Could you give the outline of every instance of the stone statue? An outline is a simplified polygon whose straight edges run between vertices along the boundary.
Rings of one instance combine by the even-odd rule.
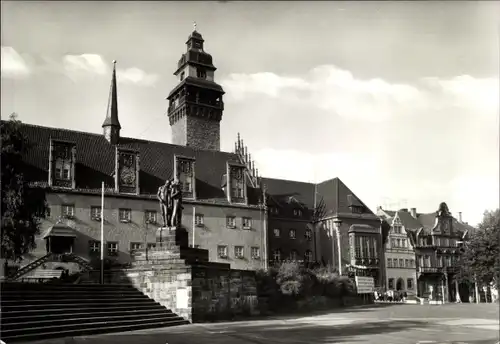
[[[164,185],[158,188],[157,197],[160,202],[160,207],[162,212],[163,224],[165,228],[171,223],[172,210],[171,187],[172,181],[167,179]]]
[[[171,192],[170,197],[172,204],[172,209],[171,222],[169,225],[172,227],[180,227],[182,218],[182,194],[181,185],[177,179],[172,182],[171,187]]]
[[[450,214],[447,204],[445,202],[441,202],[443,203],[440,203],[438,211],[437,210],[438,216],[446,216]]]

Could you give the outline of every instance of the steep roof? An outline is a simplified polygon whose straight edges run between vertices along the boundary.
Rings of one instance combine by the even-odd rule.
[[[113,174],[115,167],[115,147],[108,142],[103,135],[57,128],[45,127],[28,124],[22,124],[20,129],[27,139],[31,147],[23,156],[24,172],[27,179],[33,182],[47,182],[48,174],[50,139],[62,140],[74,142],[76,146],[76,162],[75,175],[76,187],[80,189],[100,189],[102,180],[106,186],[112,188],[114,184]],[[196,158],[196,189],[197,199],[213,201],[217,203],[227,203],[227,199],[221,187],[221,178],[226,172],[226,162],[239,163],[239,159],[236,154],[218,151],[206,150],[199,150],[188,147],[159,142],[128,138],[121,138],[117,147],[139,151],[140,157],[140,170],[139,181],[142,194],[155,194],[159,186],[164,184],[165,179],[173,177],[174,159],[174,154]],[[257,204],[260,192],[249,187],[249,204]]]
[[[318,184],[317,187],[318,199],[322,197],[326,204],[327,212],[324,216],[329,216],[344,213],[352,213],[350,206],[363,206],[365,210],[364,214],[374,215],[372,211],[338,178],[334,178]]]
[[[296,207],[299,203],[309,209],[314,209],[314,191],[315,187],[313,183],[294,181],[281,179],[267,178],[262,178],[261,181],[265,186],[269,205],[275,205],[286,208],[289,207]]]

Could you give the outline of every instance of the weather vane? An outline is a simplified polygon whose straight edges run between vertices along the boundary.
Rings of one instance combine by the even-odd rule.
[[[196,31],[197,25],[195,21],[194,20],[193,25],[194,31]]]

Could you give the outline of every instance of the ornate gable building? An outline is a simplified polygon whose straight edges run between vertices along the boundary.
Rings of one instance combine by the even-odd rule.
[[[173,144],[122,137],[117,94],[116,67],[113,71],[107,113],[102,126],[102,134],[96,134],[24,124],[22,130],[32,147],[23,157],[25,177],[34,185],[46,189],[51,213],[43,224],[42,233],[37,239],[37,247],[30,258],[34,260],[50,252],[71,252],[86,258],[100,256],[101,210],[101,182],[105,184],[104,225],[105,255],[125,262],[133,259],[132,251],[155,245],[155,231],[162,224],[157,192],[167,179],[176,178],[182,185],[184,211],[181,223],[188,233],[190,245],[209,250],[209,261],[229,263],[235,269],[254,269],[265,267],[267,262],[286,259],[316,261],[336,266],[342,273],[352,273],[375,276],[377,285],[384,281],[383,223],[338,178],[316,184],[260,177],[251,156],[239,135],[233,152],[220,152],[220,124],[224,108],[222,87],[215,82],[215,68],[212,57],[205,50],[202,35],[195,31],[187,39],[187,52],[180,58],[175,74],[179,82],[169,94],[168,116],[172,132]]]
[[[425,297],[438,302],[456,301],[459,294],[461,299],[468,299],[469,293],[467,286],[458,284],[454,278],[460,266],[460,243],[468,239],[468,234],[475,229],[463,222],[459,212],[459,220],[452,216],[445,202],[441,202],[438,211],[430,213],[417,213],[415,208],[392,211],[384,210],[380,206],[377,210],[378,215],[392,224],[386,251],[386,259],[392,259],[392,263],[387,262],[387,277],[395,279],[410,275],[410,269],[415,269],[417,292],[418,296]],[[414,255],[415,264],[410,263]],[[407,246],[402,248],[404,239]],[[403,269],[401,259],[405,259]],[[397,281],[393,288],[398,289]],[[410,266],[405,265],[408,258]]]

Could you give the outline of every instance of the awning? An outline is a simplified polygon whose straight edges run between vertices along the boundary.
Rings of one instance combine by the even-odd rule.
[[[76,234],[74,229],[66,225],[62,224],[56,224],[51,227],[48,230],[43,237],[43,239],[45,239],[49,237],[71,237],[75,238]]]

